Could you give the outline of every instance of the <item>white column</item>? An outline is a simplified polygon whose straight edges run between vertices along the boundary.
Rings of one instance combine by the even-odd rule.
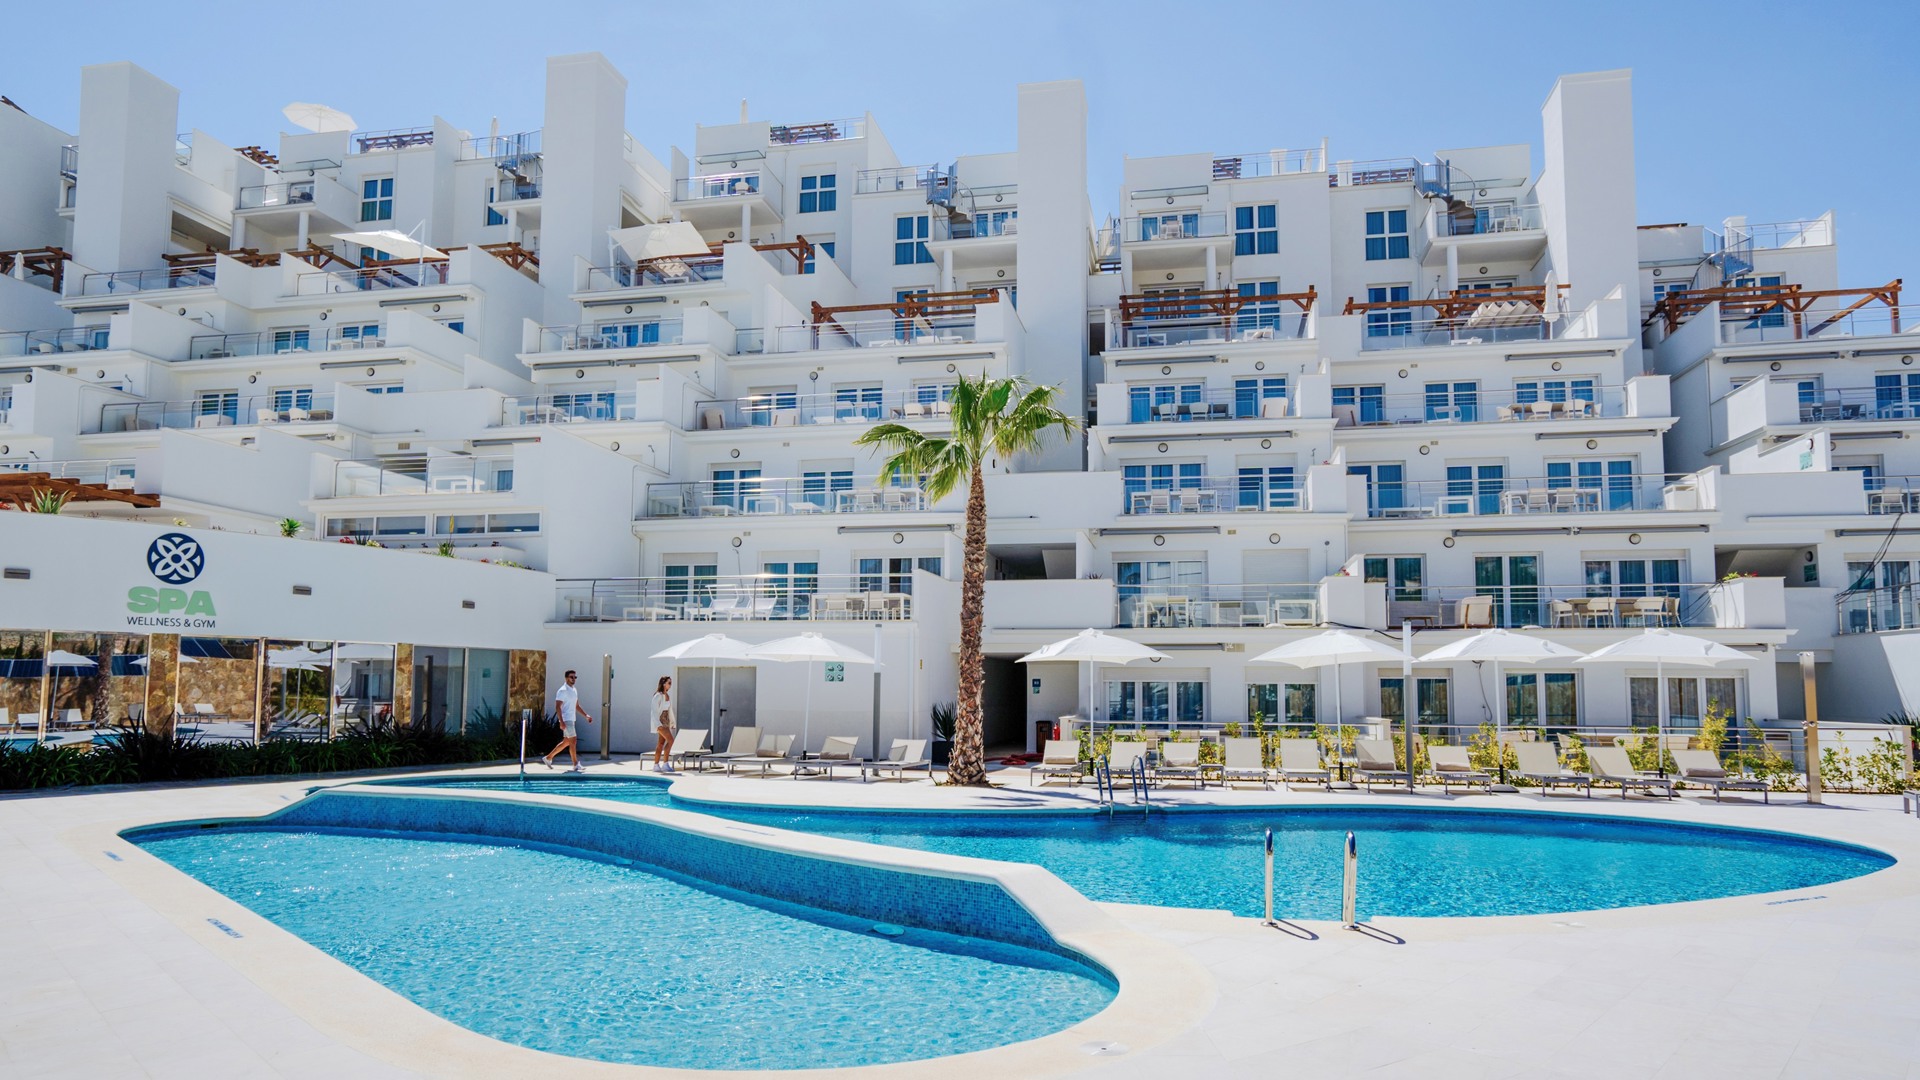
[[[942,266],[940,284],[940,291],[949,292],[955,290],[953,263],[953,252],[950,248],[942,252]]]
[[[304,249],[309,243],[309,211],[301,210],[298,216],[298,233],[296,247]]]
[[[1203,288],[1208,289],[1219,288],[1218,279],[1217,256],[1215,247],[1209,246],[1205,252],[1205,272]]]
[[[1458,248],[1450,244],[1446,250],[1446,257],[1444,287],[1450,292],[1458,288],[1459,281]]]
[[[740,241],[750,243],[752,239],[751,222],[751,208],[750,203],[743,203],[741,210],[741,220],[739,237]]]
[[[230,239],[230,246],[236,250],[245,246],[245,230],[246,218],[236,215],[232,220],[232,227]]]

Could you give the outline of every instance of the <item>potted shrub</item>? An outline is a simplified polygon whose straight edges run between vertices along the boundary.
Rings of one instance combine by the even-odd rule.
[[[932,734],[931,759],[936,766],[944,766],[948,764],[957,715],[956,702],[935,703],[930,709],[930,725]]]

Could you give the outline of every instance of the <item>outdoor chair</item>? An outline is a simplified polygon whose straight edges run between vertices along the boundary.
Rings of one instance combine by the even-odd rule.
[[[1454,786],[1469,787],[1477,786],[1485,790],[1490,790],[1493,780],[1492,776],[1475,768],[1472,764],[1467,749],[1463,746],[1447,746],[1436,745],[1428,747],[1428,756],[1432,775],[1439,779],[1444,793],[1450,793]]]
[[[1375,783],[1408,783],[1410,773],[1399,767],[1395,758],[1393,742],[1383,739],[1357,739],[1355,743],[1356,763],[1355,778],[1363,783],[1370,793]]]
[[[729,777],[737,770],[753,770],[764,779],[775,766],[790,764],[793,760],[795,736],[770,734],[762,737],[760,744],[752,756],[728,760],[727,770]]]
[[[1153,771],[1155,781],[1192,780],[1198,788],[1204,786],[1204,773],[1199,758],[1201,744],[1197,742],[1184,742],[1162,741],[1159,749],[1160,761]]]
[[[1115,740],[1110,744],[1107,762],[1110,776],[1116,778],[1132,775],[1137,763],[1144,761],[1147,755],[1147,745],[1146,741],[1130,740]]]
[[[927,739],[894,739],[886,757],[868,762],[863,772],[869,773],[877,779],[883,774],[890,774],[895,779],[907,779],[910,771],[926,769],[928,780],[932,779],[932,763],[926,752]]]
[[[1588,747],[1587,752],[1589,761],[1593,767],[1595,780],[1615,783],[1620,786],[1623,800],[1634,789],[1663,794],[1669,798],[1676,797],[1673,778],[1638,771],[1632,765],[1626,749],[1616,746],[1612,747]]]
[[[1770,787],[1766,781],[1748,776],[1730,775],[1715,753],[1709,750],[1676,749],[1671,751],[1682,780],[1689,784],[1698,784],[1711,788],[1717,802],[1724,791],[1756,791],[1762,794],[1764,803],[1770,803]]]
[[[1079,741],[1075,739],[1054,740],[1050,739],[1043,745],[1041,761],[1032,767],[1029,773],[1030,787],[1043,777],[1068,776],[1071,783],[1077,784],[1084,771],[1079,755]]]
[[[696,769],[704,769],[710,764],[723,769],[729,761],[755,756],[761,737],[758,727],[736,727],[730,734],[725,750],[703,756],[696,764]]]
[[[690,762],[709,754],[708,740],[710,729],[683,729],[676,732],[668,752],[668,759],[678,767],[683,767]]]
[[[1237,780],[1254,780],[1271,789],[1270,775],[1263,762],[1263,740],[1258,737],[1232,737],[1224,739],[1224,762],[1221,773],[1223,783],[1230,784]]]
[[[809,757],[805,755],[795,763],[791,773],[792,778],[798,779],[805,775],[818,775],[832,780],[835,768],[851,766],[859,768],[864,779],[867,760],[858,756],[858,736],[833,736],[825,739],[819,752]]]
[[[1320,784],[1324,790],[1331,790],[1333,774],[1322,762],[1319,741],[1312,738],[1284,738],[1279,741],[1279,760],[1278,776],[1282,783],[1311,782]]]
[[[1575,772],[1562,766],[1553,747],[1543,742],[1518,742],[1511,744],[1518,763],[1517,777],[1540,784],[1544,794],[1549,794],[1555,786],[1583,787],[1587,797],[1591,799],[1593,778],[1590,774]]]

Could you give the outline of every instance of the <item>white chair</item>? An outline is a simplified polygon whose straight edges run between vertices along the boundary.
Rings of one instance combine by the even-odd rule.
[[[1262,403],[1261,414],[1262,418],[1267,419],[1286,418],[1289,414],[1289,400],[1284,397],[1268,398]]]

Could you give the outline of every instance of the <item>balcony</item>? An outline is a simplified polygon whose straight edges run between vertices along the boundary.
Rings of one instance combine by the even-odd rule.
[[[351,137],[357,148],[357,152],[363,154],[380,151],[405,149],[432,145],[434,138],[433,127],[421,127],[355,132]]]
[[[829,425],[869,425],[888,420],[904,422],[930,421],[945,422],[951,415],[951,406],[936,387],[924,391],[803,395],[785,392],[698,403],[694,409],[698,430],[811,427]]]
[[[491,160],[530,158],[540,156],[543,128],[509,135],[473,137],[462,141],[459,155],[461,160]]]
[[[332,423],[334,418],[334,397],[331,393],[284,392],[259,395],[160,402],[121,402],[102,405],[99,427],[93,433],[120,433],[166,429],[214,429],[254,425]]]
[[[1225,212],[1204,212],[1186,211],[1127,218],[1123,225],[1123,242],[1129,245],[1223,239],[1231,236]]]
[[[1118,397],[1125,419],[1115,419],[1114,423],[1147,424],[1287,419],[1297,412],[1297,404],[1284,396],[1261,396],[1257,389],[1192,389],[1182,386],[1172,388],[1175,400],[1157,400],[1168,396],[1164,390],[1150,386],[1115,387],[1121,394],[1103,393],[1102,397],[1111,400]]]
[[[865,118],[861,117],[791,125],[769,125],[768,145],[779,146],[789,146],[861,138],[865,137]]]
[[[295,205],[309,206],[315,201],[318,179],[303,180],[244,187],[238,193],[236,210],[248,210]]]
[[[589,268],[585,291],[600,292],[632,288],[659,287],[718,282],[724,278],[724,256],[709,255],[650,260],[636,265],[595,266]]]
[[[1416,348],[1547,342],[1587,336],[1583,320],[1575,318],[1518,311],[1510,313],[1475,314],[1464,319],[1438,319],[1422,321],[1394,321],[1382,318],[1370,320],[1362,340],[1362,351],[1380,351]]]
[[[1866,491],[1869,513],[1894,515],[1920,513],[1920,476],[1875,476],[1866,478]]]
[[[353,498],[395,495],[432,496],[506,493],[513,490],[514,464],[512,458],[477,458],[450,455],[430,458],[424,462],[403,465],[372,461],[336,461],[331,498]]]
[[[1117,344],[1124,348],[1150,348],[1237,344],[1312,339],[1312,320],[1307,312],[1269,315],[1253,315],[1172,322],[1149,322],[1120,326]]]
[[[1647,324],[1659,323],[1662,333],[1671,335],[1695,315],[1714,307],[1718,314],[1717,341],[1723,345],[1768,344],[1813,340],[1829,342],[1851,338],[1898,335],[1904,332],[1900,311],[1901,279],[1877,287],[1846,289],[1809,290],[1792,283],[1763,285],[1735,285],[1668,292],[1647,317]]]
[[[1313,313],[1318,291],[1311,288],[1299,293],[1243,295],[1232,289],[1202,290],[1166,294],[1140,293],[1122,295],[1118,310],[1109,309],[1108,340],[1114,348],[1152,348],[1268,342],[1311,339],[1315,332]]]
[[[1323,151],[1317,148],[1305,150],[1277,150],[1215,156],[1212,162],[1212,177],[1215,181],[1246,179],[1323,172],[1326,168]]]
[[[1409,425],[1494,423],[1533,426],[1557,422],[1627,417],[1626,388],[1618,386],[1596,386],[1573,389],[1456,392],[1443,398],[1412,394],[1361,398],[1352,403],[1332,406],[1337,428],[1376,428]]]
[[[638,349],[659,346],[679,346],[682,342],[684,323],[678,319],[662,319],[652,321],[612,324],[577,324],[540,327],[538,352],[557,352]]]
[[[564,579],[558,582],[555,620],[564,622],[749,621],[899,621],[912,618],[912,595],[904,590],[910,583],[887,575],[760,574],[677,578],[649,577],[586,579]]]
[[[1190,584],[1157,586],[1119,585],[1113,626],[1121,628],[1200,628],[1306,626],[1319,624],[1319,586],[1314,584]]]
[[[1495,516],[1537,519],[1544,524],[1576,515],[1697,509],[1693,489],[1684,477],[1626,474],[1601,478],[1574,477],[1491,477],[1455,480],[1377,483],[1369,489],[1368,518],[1420,519]]]
[[[778,479],[770,478],[655,484],[648,484],[645,517],[650,519],[703,517],[848,515],[929,512],[934,507],[922,489],[916,486],[878,486],[883,482],[877,477],[822,476]]]
[[[890,193],[930,188],[941,173],[937,165],[915,165],[890,168],[859,171],[856,176],[855,194]]]
[[[1409,623],[1418,628],[1441,629],[1523,628],[1606,629],[1672,627],[1743,627],[1745,619],[1720,593],[1732,591],[1726,583],[1664,583],[1638,585],[1388,586],[1387,628]]]
[[[1870,589],[1855,589],[1842,592],[1836,600],[1837,632],[1844,635],[1920,629],[1920,604],[1915,591],[1920,585],[1908,584]]]
[[[1496,236],[1524,232],[1536,232],[1544,229],[1542,209],[1539,205],[1481,205],[1463,204],[1449,212],[1435,211],[1429,217],[1431,235],[1436,238],[1476,236]]]
[[[297,276],[294,296],[312,296],[444,285],[450,280],[450,260],[434,260],[384,263],[346,270],[307,273]]]
[[[970,344],[976,342],[976,319],[971,315],[944,315],[911,320],[897,319],[858,321],[845,321],[776,327],[761,333],[760,342],[765,353],[788,353],[861,348],[881,348],[914,345],[949,345]]]
[[[1424,265],[1433,267],[1446,265],[1449,249],[1455,250],[1460,261],[1499,262],[1536,259],[1546,244],[1542,208],[1536,204],[1518,205],[1511,203],[1480,204],[1456,203],[1449,206],[1436,203],[1427,215],[1422,260]]]
[[[100,295],[191,288],[212,286],[215,282],[216,268],[210,258],[205,264],[168,266],[163,268],[90,273],[83,276],[81,284],[81,295]]]
[[[634,421],[638,414],[637,395],[633,392],[594,391],[590,392],[510,398],[503,402],[500,426],[629,421]]]
[[[0,276],[14,276],[17,270],[21,273],[17,279],[45,287],[58,295],[62,290],[67,259],[71,257],[68,252],[56,246],[26,249],[0,250]]]
[[[102,485],[115,490],[134,490],[135,460],[128,458],[118,459],[81,459],[0,463],[0,470],[23,473],[44,474],[53,479],[69,480],[77,483]]]
[[[105,349],[109,348],[109,329],[103,326],[8,332],[0,334],[0,357],[11,357],[49,355]]]
[[[981,210],[968,220],[957,220],[944,217],[934,217],[932,229],[933,242],[1017,237],[1018,232],[1018,218],[1010,212],[997,213]]]
[[[1308,510],[1305,488],[1296,481],[1287,482],[1264,479],[1235,477],[1231,478],[1182,478],[1177,484],[1150,486],[1151,481],[1128,479],[1123,494],[1123,513],[1130,516],[1255,512],[1295,512]]]
[[[746,170],[704,176],[679,178],[674,181],[673,201],[684,219],[703,229],[740,222],[744,207],[755,225],[781,221],[784,199],[782,185],[772,171]]]

